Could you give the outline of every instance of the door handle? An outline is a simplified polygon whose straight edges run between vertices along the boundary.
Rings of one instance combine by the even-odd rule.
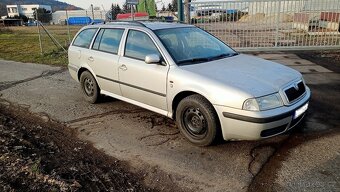
[[[127,69],[126,65],[122,65],[119,67],[122,71],[126,71]]]
[[[91,62],[95,61],[94,60],[94,58],[92,56],[87,59]]]

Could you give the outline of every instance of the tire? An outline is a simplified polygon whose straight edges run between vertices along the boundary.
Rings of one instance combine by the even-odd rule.
[[[195,94],[187,97],[180,101],[177,108],[176,113],[176,122],[181,132],[189,141],[198,146],[207,146],[212,144],[219,137],[220,131],[220,125],[219,120],[215,111],[213,107],[208,100],[200,95]]]
[[[93,104],[98,102],[99,100],[100,94],[100,90],[97,83],[95,79],[89,71],[85,71],[81,74],[80,78],[81,90],[82,88],[83,95],[86,101]]]

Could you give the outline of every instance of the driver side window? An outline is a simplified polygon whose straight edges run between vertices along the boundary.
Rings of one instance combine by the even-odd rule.
[[[160,55],[160,54],[157,48],[149,36],[143,32],[134,30],[129,30],[128,36],[126,41],[125,50],[125,56],[128,57],[141,60],[144,60],[146,55],[152,54],[156,54]]]

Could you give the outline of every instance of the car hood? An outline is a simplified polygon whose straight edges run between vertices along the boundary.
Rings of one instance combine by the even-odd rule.
[[[296,79],[301,78],[301,74],[295,70],[280,64],[252,56],[240,54],[235,56],[213,61],[205,63],[194,64],[181,66],[180,68],[223,84],[229,87],[233,87],[243,91],[256,97],[277,92],[286,84]]]

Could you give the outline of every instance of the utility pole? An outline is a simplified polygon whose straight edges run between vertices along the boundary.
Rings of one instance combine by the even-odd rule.
[[[94,11],[93,4],[91,4],[91,6],[92,16],[93,22],[95,18],[94,17]]]

